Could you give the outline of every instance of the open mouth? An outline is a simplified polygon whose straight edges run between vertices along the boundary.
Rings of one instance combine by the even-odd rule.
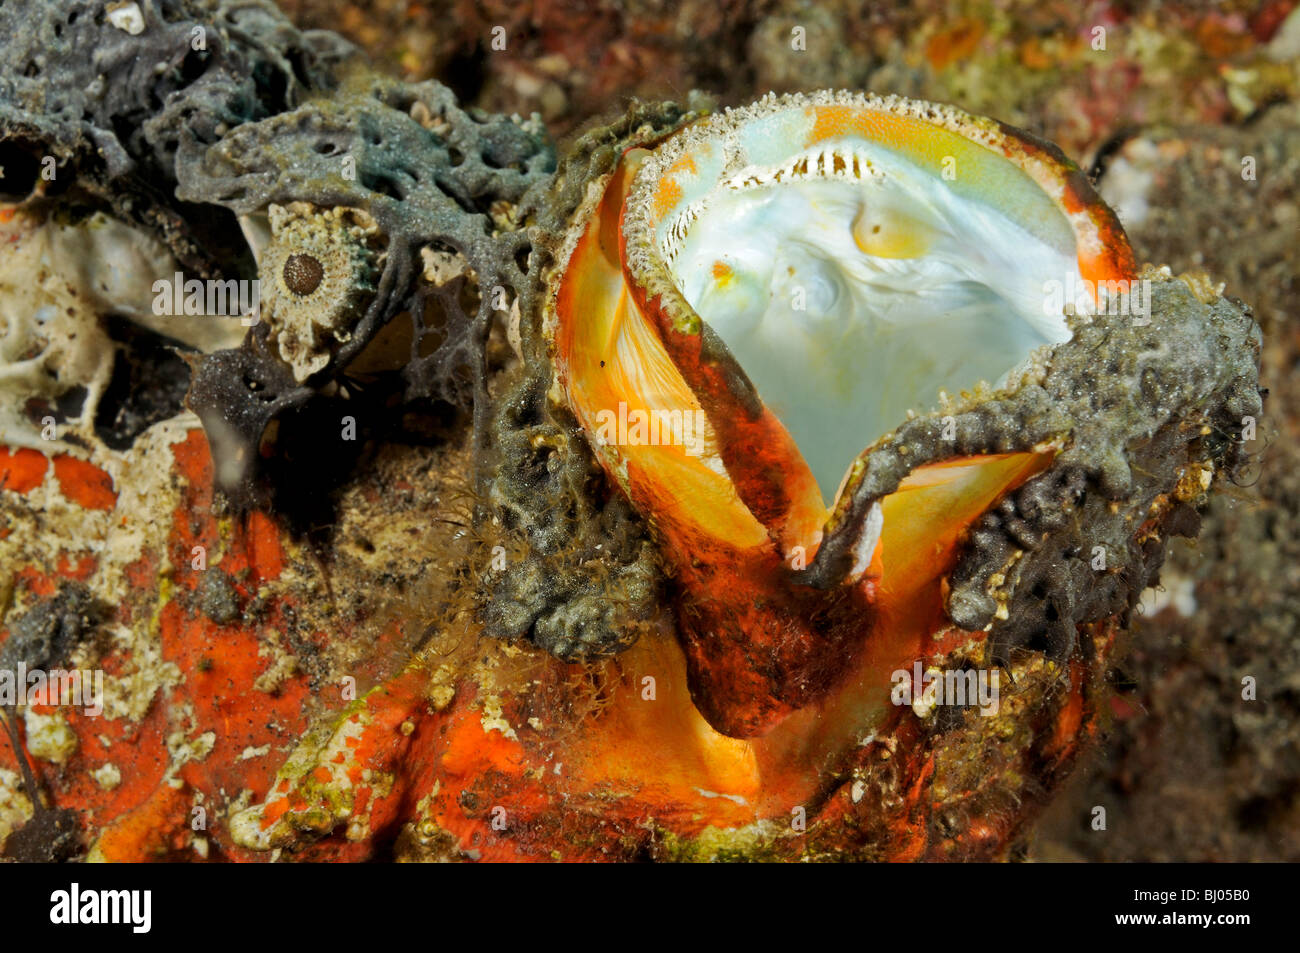
[[[942,619],[929,615],[968,525],[1050,462],[1061,447],[1055,431],[1042,439],[985,441],[959,435],[956,418],[928,414],[936,407],[1009,398],[1049,361],[1047,351],[1072,340],[1071,325],[1047,289],[1132,276],[1132,255],[1121,229],[1075,167],[1048,146],[956,110],[893,98],[817,94],[755,104],[702,119],[649,147],[628,148],[571,240],[549,325],[558,383],[607,471],[657,533],[681,581],[693,696],[712,725],[736,737],[758,735],[832,689],[870,633],[878,647],[887,635],[873,620],[891,616],[888,636],[904,655]],[[937,432],[926,446],[895,439],[915,423]]]
[[[992,205],[954,191],[942,178],[880,147],[841,138],[795,154],[781,165],[746,169],[719,181],[706,197],[684,210],[666,227],[662,254],[685,300],[728,346],[766,403],[791,433],[827,501],[832,501],[852,455],[904,420],[908,412],[934,409],[942,391],[954,395],[983,381],[998,386],[1039,347],[1069,339],[1063,315],[1044,313],[1043,285],[1078,271],[1073,235],[1065,218],[1024,174],[1002,159],[1011,188],[1038,191],[1037,234]]]
[[[763,400],[791,434],[829,505],[854,454],[905,420],[909,412],[935,409],[942,391],[954,396],[982,382],[998,387],[1040,347],[1064,342],[1071,336],[1060,309],[1045,307],[1045,286],[1083,281],[1078,235],[1064,211],[1028,173],[998,152],[939,126],[906,117],[836,120],[795,105],[776,110],[760,105],[725,116],[731,150],[690,131],[664,144],[641,170],[625,213],[628,246],[651,246],[686,305],[721,338]]]
[[[770,537],[785,547],[817,547],[829,510],[839,512],[861,453],[909,419],[980,385],[1003,386],[1041,350],[1071,338],[1063,310],[1050,302],[1049,286],[1073,286],[1132,274],[1131,250],[1109,211],[1095,199],[1078,169],[1049,147],[956,110],[899,99],[819,94],[808,99],[774,100],[708,117],[649,149],[629,150],[600,202],[586,239],[597,254],[576,250],[562,289],[555,335],[560,371],[579,415],[615,467],[658,471],[656,497],[669,501],[667,519],[694,523],[746,546]],[[674,416],[699,421],[689,462],[668,449],[647,451],[641,444],[682,444]],[[858,514],[857,568],[869,561],[880,513]],[[670,422],[668,441],[657,430],[601,429],[617,413]]]

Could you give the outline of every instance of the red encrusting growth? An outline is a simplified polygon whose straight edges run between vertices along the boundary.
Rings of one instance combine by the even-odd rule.
[[[110,475],[91,463],[66,455],[61,454],[54,457],[53,464],[54,472],[63,493],[68,499],[89,510],[111,510],[116,505],[117,497]]]
[[[13,449],[0,446],[0,490],[8,490],[21,494],[25,494],[43,483],[50,462],[43,454],[29,448]]]

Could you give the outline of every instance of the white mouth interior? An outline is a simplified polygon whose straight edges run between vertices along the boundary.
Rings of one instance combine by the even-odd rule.
[[[1042,231],[1067,238],[1048,244],[987,204],[962,197],[937,177],[902,160],[872,156],[870,177],[788,177],[779,183],[755,185],[752,169],[714,188],[675,247],[664,251],[675,280],[688,303],[721,336],[773,412],[791,432],[829,503],[854,455],[905,420],[908,409],[924,412],[935,408],[941,388],[953,396],[981,381],[999,385],[1041,345],[1063,342],[1070,336],[1062,315],[1045,309],[1045,282],[1080,280],[1072,238],[1063,216]]]

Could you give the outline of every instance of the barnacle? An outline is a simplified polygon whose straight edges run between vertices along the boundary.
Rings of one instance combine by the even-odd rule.
[[[320,210],[300,201],[284,207],[274,204],[267,209],[272,239],[262,253],[261,271],[267,277],[261,317],[267,322],[281,358],[292,367],[295,380],[302,382],[328,364],[339,346],[351,340],[354,328],[374,294],[383,259],[382,238],[374,221],[361,210],[338,207]]]

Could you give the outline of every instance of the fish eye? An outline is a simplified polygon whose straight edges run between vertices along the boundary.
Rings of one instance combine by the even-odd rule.
[[[319,287],[324,275],[324,268],[314,256],[299,253],[288,256],[283,266],[282,275],[285,286],[296,295],[305,297],[311,294]]]

